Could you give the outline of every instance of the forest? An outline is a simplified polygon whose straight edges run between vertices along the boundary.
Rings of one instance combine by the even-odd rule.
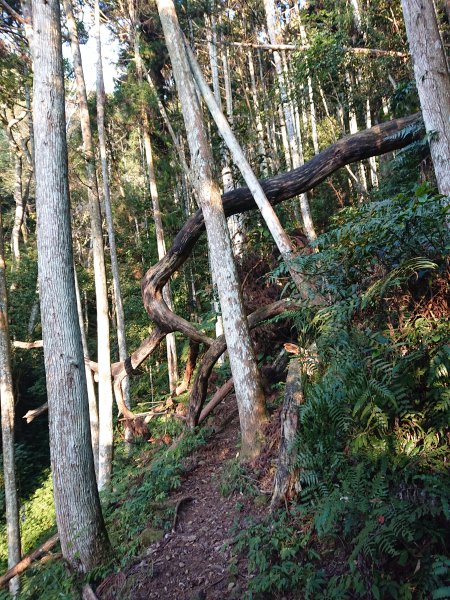
[[[450,0],[0,0],[0,398],[1,402],[0,507],[0,600],[301,600],[436,600],[450,598],[450,69]]]

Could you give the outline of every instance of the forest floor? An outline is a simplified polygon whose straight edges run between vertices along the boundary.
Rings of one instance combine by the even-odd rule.
[[[261,484],[254,488],[256,495],[232,489],[228,496],[224,495],[224,482],[238,451],[239,422],[235,397],[230,395],[214,415],[214,433],[206,445],[200,448],[186,460],[185,475],[181,485],[171,496],[169,500],[176,508],[172,531],[165,534],[162,540],[150,544],[139,560],[103,582],[97,593],[99,600],[199,600],[240,599],[244,596],[248,581],[247,564],[245,558],[237,558],[232,550],[234,535],[243,527],[249,518],[258,518],[266,514],[270,496],[260,490]]]

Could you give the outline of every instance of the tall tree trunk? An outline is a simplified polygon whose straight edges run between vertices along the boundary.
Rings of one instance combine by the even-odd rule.
[[[307,87],[309,106],[309,112],[311,131],[312,138],[314,151],[314,154],[318,154],[320,151],[317,128],[316,107],[315,109],[314,97],[311,73],[310,68],[308,63]],[[306,46],[308,42],[306,30],[303,24],[300,24],[300,28],[301,40],[302,44]]]
[[[144,144],[145,160],[147,171],[150,195],[152,203],[153,215],[157,245],[158,259],[163,258],[166,253],[166,248],[156,179],[151,142],[149,121],[146,107],[142,104],[141,108],[142,122],[142,131]],[[175,392],[178,381],[178,366],[175,333],[169,333],[166,337],[166,351],[168,368],[169,388],[171,393]],[[143,81],[144,69],[140,52],[139,41],[137,17],[134,6],[134,0],[130,0],[129,9],[132,20],[132,36],[136,71],[139,83],[143,86]],[[171,293],[170,282],[163,288],[163,298],[170,310],[173,309],[172,297]]]
[[[125,361],[128,356],[125,329],[125,320],[121,288],[113,219],[110,195],[110,189],[106,148],[105,121],[105,94],[103,74],[99,0],[95,0],[94,8],[95,16],[95,29],[97,52],[97,124],[103,184],[103,195],[108,232],[108,236],[110,252],[116,318],[119,355],[120,361]],[[130,409],[129,377],[125,377],[122,383],[122,390],[126,406]]]
[[[2,216],[0,210],[0,389],[1,413],[3,467],[5,498],[6,526],[8,553],[8,567],[10,568],[20,561],[21,555],[21,545],[17,488],[14,445],[14,432],[15,406],[13,390],[10,343],[8,321],[6,273],[4,254],[4,245]],[[15,577],[10,581],[9,588],[11,593],[14,597],[19,591],[19,578]]]
[[[354,134],[358,132],[358,125],[357,120],[356,109],[354,103],[354,99],[352,78],[350,72],[346,69],[345,75],[348,91],[349,117],[349,129],[351,134]],[[360,196],[361,201],[367,193],[367,182],[364,165],[361,161],[358,164],[359,175],[358,179],[359,187],[361,188],[362,192]]]
[[[84,573],[103,563],[110,555],[110,547],[103,520],[96,483],[90,433],[88,403],[82,345],[75,300],[66,136],[65,131],[65,101],[59,3],[55,0],[33,0],[34,48],[34,88],[33,111],[36,153],[36,193],[38,257],[44,354],[49,412],[50,447],[56,517],[63,555],[73,570]]]
[[[268,169],[263,126],[261,116],[261,111],[256,81],[252,50],[250,48],[247,53],[250,77],[252,98],[254,106],[255,112],[256,130],[261,173],[264,178],[268,177]]]
[[[299,146],[299,141],[296,135],[294,121],[294,117],[287,93],[287,87],[284,76],[281,56],[278,50],[274,50],[273,55],[279,90],[281,104],[283,109],[286,126],[286,130],[292,161],[292,166],[294,169],[300,167],[304,162],[302,149]],[[271,44],[276,45],[280,43],[280,41],[277,31],[276,9],[274,0],[264,0],[264,5],[266,16],[268,34]],[[309,241],[313,241],[317,238],[312,219],[308,199],[306,194],[300,195],[300,207],[302,218],[304,231]]]
[[[23,223],[24,209],[22,181],[22,155],[16,152],[15,155],[15,181],[14,190],[15,212],[14,224],[11,233],[11,247],[13,263],[13,270],[17,270],[19,268],[20,260],[20,250],[19,241],[21,228]]]
[[[76,297],[78,320],[80,329],[83,352],[84,359],[88,398],[90,423],[90,429],[96,479],[98,482],[99,447],[99,424],[98,407],[92,370],[89,365],[90,360],[89,351],[84,324],[80,291],[76,269],[74,264],[74,280]]]
[[[234,160],[247,184],[281,254],[287,264],[288,268],[300,294],[305,298],[310,298],[310,287],[306,290],[304,286],[304,278],[289,265],[294,257],[294,250],[289,238],[282,227],[277,215],[267,198],[259,182],[247,161],[244,154],[227,121],[216,102],[214,96],[204,80],[200,67],[190,48],[186,46],[187,57],[197,86],[207,105],[224,141],[232,154]]]
[[[111,477],[113,448],[113,402],[110,351],[110,331],[106,274],[101,216],[94,150],[85,82],[76,23],[73,12],[71,0],[62,0],[67,19],[73,57],[77,89],[77,97],[79,108],[88,183],[88,192],[91,227],[97,315],[97,339],[99,390],[99,468],[98,485],[100,490],[109,485]]]
[[[439,192],[444,195],[450,196],[450,81],[448,63],[438,26],[433,0],[402,0],[402,5],[407,35],[414,66],[414,73],[426,130],[429,136],[429,143]]]
[[[231,242],[223,209],[219,190],[212,177],[212,159],[191,73],[173,2],[172,0],[156,0],[180,98],[190,150],[191,162],[198,199],[203,212],[207,232],[210,255],[217,282],[232,372],[234,380],[240,419],[242,440],[241,455],[245,459],[257,456],[262,446],[262,423],[266,420],[265,401],[255,357],[244,312],[239,282],[233,257]]]

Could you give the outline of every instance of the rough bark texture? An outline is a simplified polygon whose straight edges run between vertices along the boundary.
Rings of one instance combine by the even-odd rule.
[[[110,548],[103,520],[96,484],[90,433],[88,403],[82,346],[75,299],[68,179],[67,151],[65,127],[64,83],[61,41],[59,3],[55,0],[33,0],[34,48],[34,95],[33,108],[36,154],[36,195],[38,260],[44,353],[49,409],[50,446],[56,516],[63,554],[68,563],[74,570],[85,572],[99,565],[109,556]]]
[[[292,450],[297,433],[298,423],[298,408],[304,401],[302,381],[302,370],[300,361],[296,358],[291,360],[288,371],[286,383],[285,395],[281,417],[281,432],[279,454],[277,469],[274,481],[274,486],[271,504],[272,509],[276,508],[292,494],[292,489],[296,479],[295,475],[292,473],[293,467],[293,459],[295,455]]]
[[[88,193],[92,241],[97,317],[97,332],[99,411],[99,471],[98,484],[100,489],[108,485],[111,477],[113,445],[113,423],[112,419],[113,401],[110,355],[110,337],[108,295],[103,242],[102,222],[95,164],[95,159],[87,96],[77,29],[72,6],[71,0],[62,0],[67,19],[72,51],[77,90],[77,100],[79,109],[88,184]]]
[[[16,475],[14,445],[14,432],[15,408],[11,364],[11,352],[8,321],[6,273],[4,254],[3,224],[0,211],[0,387],[3,469],[5,498],[6,530],[8,550],[8,567],[13,567],[21,558],[21,543]],[[19,578],[13,578],[10,584],[10,591],[14,596],[19,590]]]
[[[403,12],[410,50],[414,65],[414,73],[426,130],[430,137],[429,142],[439,193],[450,196],[450,79],[447,59],[438,27],[433,0],[402,0]]]
[[[182,108],[190,150],[194,184],[200,205],[204,214],[208,237],[209,250],[213,269],[215,273],[223,317],[231,368],[235,384],[236,396],[239,409],[242,441],[242,457],[247,458],[257,455],[261,446],[260,427],[265,418],[265,408],[264,395],[244,313],[240,287],[234,262],[230,238],[222,205],[220,193],[212,177],[212,158],[208,143],[191,73],[172,0],[158,0],[157,4],[171,60]]]

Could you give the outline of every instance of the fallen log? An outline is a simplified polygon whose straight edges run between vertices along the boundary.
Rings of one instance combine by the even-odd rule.
[[[18,563],[7,571],[4,575],[0,577],[0,588],[4,587],[11,579],[25,571],[31,564],[35,560],[39,559],[44,554],[53,548],[59,540],[59,534],[57,533],[41,544],[38,548],[27,555]]]

